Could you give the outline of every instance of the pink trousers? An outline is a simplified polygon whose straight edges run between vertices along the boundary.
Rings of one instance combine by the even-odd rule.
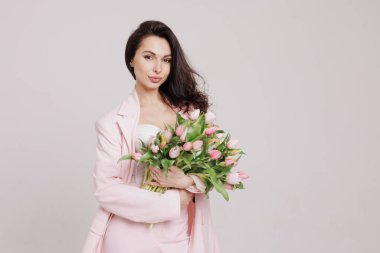
[[[187,209],[181,209],[181,215],[178,219],[154,224],[152,228],[149,228],[149,224],[146,223],[134,222],[115,215],[112,217],[107,229],[104,240],[102,253],[187,253],[188,247],[189,237],[187,233],[187,223],[188,225]]]
[[[180,216],[176,219],[170,220],[164,222],[156,223],[150,229],[149,224],[141,222],[137,222],[115,215],[111,219],[107,228],[104,239],[102,253],[187,253],[189,240],[188,229],[188,212],[187,208],[181,208]],[[138,187],[142,180],[143,172],[136,168],[131,184]]]

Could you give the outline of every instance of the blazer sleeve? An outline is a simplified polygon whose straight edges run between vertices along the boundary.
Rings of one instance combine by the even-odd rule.
[[[167,190],[164,194],[153,192],[134,186],[128,184],[122,180],[121,169],[121,164],[116,161],[122,156],[121,147],[121,136],[117,124],[101,118],[95,122],[96,136],[97,136],[95,168],[93,174],[95,185],[95,196],[100,205],[106,210],[124,218],[138,222],[155,223],[174,219],[180,216],[180,197],[178,189]]]

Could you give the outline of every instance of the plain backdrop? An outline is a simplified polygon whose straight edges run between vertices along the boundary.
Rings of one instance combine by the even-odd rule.
[[[69,0],[63,1],[0,1],[1,41],[0,108],[1,112],[0,151],[0,242],[1,252],[57,253],[80,252],[98,205],[93,194],[92,172],[95,160],[95,138],[94,122],[102,114],[120,103],[133,88],[134,82],[124,63],[124,47],[130,34],[141,22],[151,19],[165,22],[176,34],[191,64],[206,79],[206,86],[220,125],[236,139],[247,154],[240,160],[239,169],[245,170],[252,176],[246,183],[246,190],[231,192],[231,201],[225,202],[218,194],[211,194],[213,219],[223,253],[363,253],[380,252],[379,236],[380,230],[380,122],[379,117],[380,97],[380,5],[378,1],[300,1],[240,1],[202,0],[122,1]]]

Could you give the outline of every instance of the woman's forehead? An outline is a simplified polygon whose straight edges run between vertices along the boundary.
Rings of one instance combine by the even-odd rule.
[[[169,56],[171,55],[171,51],[170,46],[166,39],[155,36],[150,36],[144,39],[143,39],[139,48],[138,51],[143,52],[148,52],[158,56]]]

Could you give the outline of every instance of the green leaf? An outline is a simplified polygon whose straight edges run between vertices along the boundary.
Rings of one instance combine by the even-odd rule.
[[[217,178],[217,175],[213,169],[209,168],[208,167],[207,172],[208,172],[210,176],[210,180],[211,182],[214,186],[218,193],[219,192],[227,202],[228,200],[229,202],[229,197],[227,191],[226,191],[222,182],[222,181]]]
[[[244,189],[244,186],[242,182],[241,182],[238,184],[234,185],[234,189]]]
[[[227,192],[224,187],[223,183],[218,179],[214,185],[216,190],[223,196],[226,201],[229,201],[229,197]]]
[[[175,160],[163,159],[161,161],[162,168],[163,166],[163,170],[165,174],[166,176],[168,172],[168,168],[174,164]]]
[[[132,155],[130,154],[126,154],[128,155],[125,155],[120,158],[119,158],[117,162],[120,162],[122,160],[131,160],[132,159]]]
[[[201,135],[204,128],[205,122],[205,114],[202,113],[198,118],[190,127],[187,134],[187,140],[189,141],[193,141],[193,140]]]
[[[191,162],[193,158],[193,155],[191,153],[188,153],[184,154],[183,158],[186,165],[190,168],[191,168]]]
[[[185,119],[183,118],[179,112],[177,112],[177,121],[179,125],[183,123]]]
[[[153,156],[151,152],[147,152],[141,156],[139,160],[139,162],[144,162],[149,159]]]

